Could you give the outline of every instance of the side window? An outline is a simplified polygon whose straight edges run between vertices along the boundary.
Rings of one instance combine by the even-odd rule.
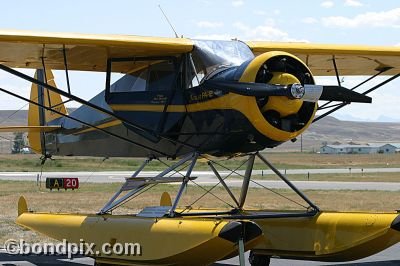
[[[176,86],[176,72],[174,62],[171,60],[165,60],[161,61],[150,61],[140,69],[130,73],[122,76],[115,82],[110,86],[110,93],[131,92],[141,92],[148,91],[165,90],[169,90]]]
[[[199,72],[200,73],[196,73],[198,74],[192,78],[194,79],[192,79],[190,84],[189,82],[189,88],[198,86],[199,85],[201,80],[204,78],[205,74],[203,72]]]
[[[174,69],[174,65],[173,62],[169,61],[163,61],[163,62],[152,65],[148,68],[149,75],[148,76],[147,90],[151,91],[158,90],[167,90],[171,89],[174,84],[175,79],[176,77]]]
[[[112,93],[115,92],[136,92],[145,91],[147,86],[148,71],[147,67],[146,69],[134,72],[134,73],[127,74],[121,77],[121,78],[111,85],[110,90]]]
[[[187,66],[186,77],[187,82],[186,87],[187,89],[192,88],[198,86],[201,82],[205,75],[205,70],[201,68],[201,65],[196,65],[192,56],[190,53],[186,59],[188,61],[186,62]]]

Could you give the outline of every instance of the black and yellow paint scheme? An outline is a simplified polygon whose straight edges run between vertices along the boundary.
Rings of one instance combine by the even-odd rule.
[[[29,126],[42,127],[42,132],[30,137],[30,144],[36,152],[60,155],[122,156],[132,157],[161,156],[177,157],[191,151],[218,155],[229,155],[271,148],[289,140],[293,140],[309,126],[316,113],[318,96],[311,101],[288,94],[292,84],[314,85],[313,75],[373,75],[384,69],[387,75],[398,74],[400,49],[396,47],[341,45],[327,45],[300,43],[283,43],[227,41],[201,41],[182,38],[166,38],[123,35],[104,35],[53,33],[21,31],[0,31],[0,58],[3,65],[8,67],[46,69],[41,76],[42,80],[53,86],[50,69],[57,70],[101,71],[109,74],[106,83],[106,90],[94,98],[90,102],[118,115],[122,120],[99,113],[89,107],[82,107],[69,115],[121,136],[126,140],[119,139],[67,118],[41,115],[41,122],[38,116],[38,107],[31,106]],[[337,86],[330,95],[318,99],[369,102],[367,98],[342,91]],[[50,89],[41,89],[51,97],[42,96],[42,104],[58,109],[63,116],[67,110],[58,99],[46,101],[54,96]],[[262,84],[281,85],[280,93],[266,92]],[[113,73],[121,73],[125,76],[115,82],[112,77]],[[37,102],[39,97],[31,96],[31,101]],[[142,130],[138,130],[131,124],[140,125]],[[135,84],[135,78],[139,78],[141,82]],[[285,94],[282,85],[287,85]],[[50,115],[52,110],[44,110]],[[132,144],[141,143],[144,147]],[[235,82],[236,90],[231,86]],[[50,127],[56,130],[50,133]]]
[[[237,241],[240,236],[245,236],[245,250],[251,250],[259,256],[275,256],[283,258],[325,261],[347,261],[359,259],[379,252],[395,244],[400,242],[400,213],[387,213],[321,212],[313,216],[270,218],[261,218],[237,221],[228,217],[220,218],[203,216],[147,218],[134,215],[106,215],[34,213],[28,212],[27,203],[22,196],[19,201],[17,224],[61,241],[65,239],[72,243],[78,243],[83,239],[88,243],[94,243],[97,251],[101,251],[100,247],[105,243],[140,243],[144,252],[139,256],[111,254],[107,255],[102,254],[92,255],[98,263],[108,263],[122,265],[209,265],[216,261],[238,255]],[[255,216],[264,212],[247,210],[246,215]],[[203,209],[201,211],[206,212],[211,210]],[[189,212],[199,212],[194,209]],[[255,265],[269,265],[265,263]]]
[[[104,107],[133,124],[142,126],[146,131],[139,131],[120,120],[116,120],[84,106],[69,114],[99,127],[109,130],[162,152],[158,154],[152,154],[147,150],[114,138],[92,128],[83,126],[67,118],[61,117],[52,121],[47,125],[62,125],[62,130],[52,133],[46,133],[46,152],[57,155],[125,156],[130,157],[159,156],[166,153],[171,157],[177,157],[194,150],[215,155],[227,155],[250,152],[274,147],[299,135],[309,126],[315,114],[317,106],[316,102],[306,102],[297,99],[291,100],[284,96],[258,97],[242,95],[215,87],[207,82],[199,83],[200,76],[210,75],[204,80],[220,80],[222,75],[232,75],[231,79],[240,82],[270,82],[274,84],[313,83],[311,72],[294,56],[287,54],[267,53],[255,58],[248,47],[241,42],[233,41],[230,45],[242,53],[242,57],[232,59],[245,62],[238,66],[224,58],[220,58],[212,52],[221,52],[218,50],[210,52],[203,47],[208,43],[197,41],[201,45],[189,54],[163,58],[145,57],[113,60],[109,72],[110,76],[115,64],[117,69],[119,64],[139,64],[133,70],[112,84],[108,84],[106,90],[90,101],[96,105]],[[279,56],[290,59],[286,66],[293,73],[282,73],[283,69],[272,69],[267,73],[273,73],[269,80],[261,81],[260,67]],[[38,113],[35,109],[30,114]],[[211,57],[213,61],[207,62]]]
[[[165,156],[175,158],[191,152],[221,156],[255,152],[267,148],[272,148],[295,138],[309,127],[315,116],[319,100],[347,102],[371,102],[370,98],[338,86],[315,86],[314,75],[373,75],[377,74],[400,75],[400,48],[363,46],[227,41],[200,41],[183,38],[162,38],[114,35],[69,34],[16,31],[0,31],[0,69],[11,72],[10,68],[38,68],[30,99],[29,125],[25,127],[3,127],[0,131],[15,130],[28,131],[30,144],[36,152],[46,155],[71,155],[149,157]],[[97,215],[54,214],[29,212],[25,199],[21,198],[18,205],[18,224],[56,239],[78,242],[81,238],[99,247],[105,243],[138,241],[144,246],[143,256],[94,256],[97,262],[122,265],[139,264],[177,265],[210,264],[217,260],[237,255],[240,243],[244,244],[244,250],[251,250],[260,259],[276,256],[300,259],[331,261],[343,261],[357,259],[380,251],[400,241],[400,219],[398,213],[364,213],[326,212],[315,209],[310,212],[251,210],[237,209],[235,213],[220,215],[207,215],[208,209],[189,210],[186,216],[163,215],[158,217],[101,213]],[[50,70],[102,71],[107,73],[106,88],[83,106],[68,114],[60,95],[80,100],[57,89]],[[171,207],[171,200],[163,194],[160,209]]]
[[[106,89],[89,102],[111,112],[122,119],[116,119],[87,106],[82,106],[68,116],[48,119],[49,110],[45,110],[41,120],[38,115],[43,108],[34,107],[29,111],[30,125],[38,125],[30,121],[41,121],[42,126],[63,126],[58,131],[30,134],[30,140],[35,150],[52,155],[122,156],[127,157],[166,156],[175,158],[194,151],[215,156],[228,156],[239,153],[247,153],[275,147],[289,140],[295,140],[297,136],[309,127],[315,115],[318,99],[337,100],[326,96],[325,87],[316,86],[310,69],[297,57],[285,52],[267,52],[255,57],[247,45],[238,41],[196,41],[193,51],[175,56],[112,58],[108,59],[107,78]],[[371,98],[346,90],[339,98],[348,101],[368,102]],[[56,106],[63,115],[67,112],[60,100],[49,101],[45,94],[42,101],[45,106]],[[127,65],[131,65],[130,71],[112,84],[111,81],[116,69],[126,68]],[[48,91],[35,84],[32,88],[31,101],[40,100],[37,96],[39,90]],[[98,131],[99,127],[126,139],[119,139]],[[69,118],[78,118],[95,127],[89,127]],[[302,98],[308,94],[310,89],[315,95],[311,100]],[[45,77],[43,70],[38,70],[36,76]],[[134,143],[142,143],[142,147],[129,143],[126,138]],[[299,95],[293,96],[297,89]],[[134,125],[140,125],[139,131]]]

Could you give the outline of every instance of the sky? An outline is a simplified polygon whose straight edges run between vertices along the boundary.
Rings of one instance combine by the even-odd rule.
[[[174,37],[174,34],[157,5],[161,5],[179,36],[201,39],[229,39],[307,42],[315,43],[350,44],[400,46],[400,2],[395,0],[378,1],[374,0],[309,0],[305,1],[287,0],[276,1],[262,0],[258,1],[242,0],[200,0],[182,1],[168,0],[124,1],[120,0],[106,1],[101,0],[69,1],[34,1],[21,0],[17,1],[3,1],[2,6],[2,18],[0,22],[0,29],[39,30],[37,31],[136,35]],[[373,104],[353,104],[336,113],[335,117],[343,120],[400,122],[400,79],[371,93]],[[72,92],[85,99],[89,99],[104,89],[105,73],[71,72],[70,77]],[[30,83],[16,79],[5,73],[0,73],[0,86],[28,97],[30,89]],[[27,104],[0,93],[0,109],[27,109]],[[367,77],[344,77],[343,87],[351,87]],[[55,74],[57,86],[65,90],[66,84],[63,72],[57,71]],[[318,77],[316,81],[320,84],[336,84],[335,78]],[[33,75],[33,70],[22,70],[26,73]],[[375,84],[382,80],[378,79]]]

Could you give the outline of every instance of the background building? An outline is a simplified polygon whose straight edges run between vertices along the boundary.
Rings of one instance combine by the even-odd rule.
[[[400,143],[369,143],[364,145],[348,144],[329,144],[323,145],[320,149],[320,153],[325,154],[368,154],[379,153],[392,154],[400,151]]]

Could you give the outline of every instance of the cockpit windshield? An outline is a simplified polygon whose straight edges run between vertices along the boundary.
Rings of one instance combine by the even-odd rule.
[[[193,73],[192,81],[189,87],[197,86],[201,81],[201,80],[212,72],[220,68],[237,66],[250,59],[255,58],[249,47],[245,43],[235,40],[227,41],[194,40],[195,47],[191,55],[191,62]]]

